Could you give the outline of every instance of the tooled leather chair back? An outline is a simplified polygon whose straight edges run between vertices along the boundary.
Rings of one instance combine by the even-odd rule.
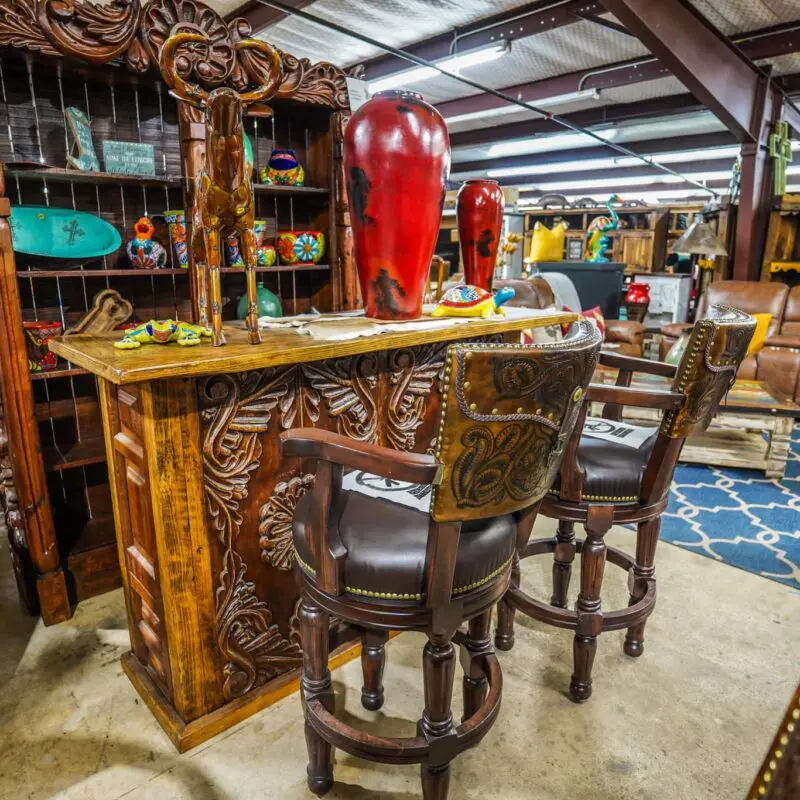
[[[552,483],[581,408],[583,395],[594,371],[602,338],[593,326],[583,321],[573,326],[573,334],[559,343],[527,345],[487,344],[459,344],[448,347],[436,458],[443,466],[442,480],[434,489],[430,515],[438,522],[452,522],[503,515],[527,508],[540,500]]]
[[[710,307],[704,318],[696,323],[673,381],[673,390],[687,395],[683,407],[675,411],[669,411],[663,417],[660,432],[672,439],[686,438],[693,433],[700,432],[707,428],[715,415],[724,396],[734,381],[738,367],[744,358],[756,325],[754,318],[743,312],[727,306],[716,305]]]

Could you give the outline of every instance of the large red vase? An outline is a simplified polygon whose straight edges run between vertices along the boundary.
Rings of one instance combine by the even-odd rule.
[[[423,297],[439,231],[450,163],[450,145],[445,123],[439,112],[415,93],[403,91],[386,91],[374,96],[353,114],[345,129],[344,157],[356,262],[366,316],[381,319],[412,319],[421,316]]]
[[[464,182],[457,195],[457,220],[464,271],[465,283],[490,290],[492,286],[492,282],[501,232],[504,203],[503,192],[496,180],[472,179]]]

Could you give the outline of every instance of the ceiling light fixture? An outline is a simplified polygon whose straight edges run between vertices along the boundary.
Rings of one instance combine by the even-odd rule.
[[[506,40],[501,44],[492,46],[488,48],[476,49],[460,55],[451,56],[435,63],[438,67],[455,76],[463,69],[493,61],[501,57],[510,51],[510,41]],[[368,91],[372,94],[382,91],[406,86],[423,81],[441,74],[437,68],[421,66],[394,74],[369,82]]]
[[[487,154],[489,158],[494,157],[525,154],[540,152],[546,152],[556,149],[591,146],[597,146],[596,140],[584,134],[576,133],[570,133],[536,137],[537,138],[502,142],[491,145]],[[612,141],[618,134],[618,129],[594,132],[607,141]]]
[[[526,166],[490,169],[486,171],[489,178],[499,178],[546,174],[601,170],[625,167],[639,166],[643,163],[638,159],[626,157],[618,158],[610,158],[578,160],[555,163],[551,162]],[[673,163],[690,162],[700,159],[710,161],[735,158],[740,150],[738,146],[710,148],[705,150],[690,150],[651,154],[644,156],[657,163]]]
[[[529,101],[540,107],[549,108],[586,100],[599,100],[601,96],[599,89],[588,89]],[[452,124],[477,119],[484,119],[490,117],[503,116],[516,113],[525,113],[525,109],[515,105],[508,104],[495,108],[477,111],[445,117],[445,123]]]
[[[697,181],[730,180],[731,170],[712,172],[688,173],[684,176],[658,174],[654,175],[628,176],[613,177],[613,174],[591,179],[551,182],[532,184],[516,187],[521,191],[563,192],[594,189],[607,188],[611,191],[617,188],[622,188],[656,184],[676,184],[683,183],[685,179]]]

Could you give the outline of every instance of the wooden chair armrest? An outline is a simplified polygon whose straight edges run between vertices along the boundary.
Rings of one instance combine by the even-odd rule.
[[[647,359],[607,352],[600,350],[599,363],[604,366],[635,372],[642,372],[670,378],[674,377],[676,373],[677,367],[673,365]]]
[[[685,395],[679,392],[641,389],[621,386],[613,386],[598,384],[590,384],[587,391],[587,400],[624,406],[628,406],[666,410],[677,410],[683,406],[685,399]]]
[[[355,440],[334,432],[310,428],[302,428],[285,431],[280,436],[282,454],[286,457],[312,458],[326,461],[346,467],[376,474],[386,478],[422,484],[435,484],[441,481],[442,467],[432,456],[401,451]]]

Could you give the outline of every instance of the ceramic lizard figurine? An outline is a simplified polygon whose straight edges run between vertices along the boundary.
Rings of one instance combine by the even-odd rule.
[[[166,320],[153,320],[139,325],[127,331],[122,339],[113,343],[117,349],[135,349],[140,348],[142,344],[163,344],[175,341],[182,346],[193,346],[201,343],[202,338],[212,338],[212,332],[210,328],[176,320],[170,319]]]

